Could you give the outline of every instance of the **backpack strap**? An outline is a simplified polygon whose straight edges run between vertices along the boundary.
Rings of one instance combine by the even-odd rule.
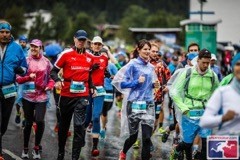
[[[190,67],[188,70],[187,68],[186,75],[186,81],[184,87],[184,93],[188,95],[188,91],[189,83],[191,75],[192,70]]]

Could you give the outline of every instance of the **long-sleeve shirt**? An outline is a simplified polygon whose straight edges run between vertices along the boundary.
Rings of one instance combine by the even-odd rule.
[[[216,74],[218,76],[218,80],[221,81],[222,79],[222,74],[219,66],[215,65],[214,65],[210,67]]]
[[[190,69],[192,69],[192,74],[191,72],[188,88],[188,95],[192,97],[192,98],[186,96],[185,90],[186,78],[187,70],[184,70],[177,78],[171,88],[170,92],[170,96],[171,96],[173,100],[182,112],[183,113],[192,109],[199,109],[204,107],[202,102],[194,99],[200,99],[205,101],[209,99],[213,92],[218,86],[219,83],[216,74],[214,73],[209,69],[204,75],[200,75],[197,71],[196,67],[194,67]],[[211,79],[215,76],[214,80],[215,80],[213,84],[212,85]]]
[[[153,103],[153,84],[157,79],[157,77],[154,71],[154,66],[149,63],[147,63],[140,58],[136,59],[134,59],[130,61],[123,78],[123,80],[121,83],[121,87],[122,89],[126,88],[130,88],[131,89],[129,94],[128,101],[152,101]],[[146,78],[145,79],[144,83],[139,83],[138,80],[140,76],[144,76]]]
[[[46,87],[50,89],[52,89],[54,86],[54,82],[50,77],[50,73],[52,66],[49,60],[43,56],[41,54],[40,57],[36,58],[30,56],[27,58],[28,70],[27,74],[23,77],[17,76],[16,80],[18,84],[23,84],[27,82],[34,82],[35,86],[35,91],[33,92],[24,92],[23,94],[23,98],[28,100],[32,102],[43,102],[47,101],[47,92],[45,91]],[[30,75],[32,73],[36,74],[36,78],[31,80]]]
[[[200,126],[206,128],[210,128],[219,127],[219,129],[216,134],[221,135],[237,134],[238,136],[240,133],[240,102],[240,93],[236,91],[232,84],[231,82],[231,84],[226,86],[220,87],[216,90],[208,102],[204,113],[200,120]],[[232,110],[234,111],[239,115],[232,120],[222,123],[222,117],[228,110]]]

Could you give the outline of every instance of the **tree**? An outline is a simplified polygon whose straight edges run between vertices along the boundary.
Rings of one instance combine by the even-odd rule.
[[[53,38],[57,41],[61,40],[64,41],[67,37],[67,33],[69,29],[69,21],[67,9],[64,3],[57,3],[54,7],[52,11],[51,28],[52,26],[53,34]]]
[[[88,38],[92,38],[94,34],[94,26],[93,22],[92,17],[85,13],[85,12],[81,12],[77,14],[77,16],[72,18],[71,27],[70,26],[71,30],[68,33],[68,37],[67,39],[68,43],[72,43],[73,37],[76,31],[82,29],[86,31],[88,35]]]
[[[118,34],[119,36],[120,37],[124,39],[128,42],[133,42],[132,36],[130,31],[129,33],[129,27],[146,27],[146,21],[149,14],[148,10],[145,9],[139,6],[135,5],[131,5],[125,12],[123,18],[121,20],[121,27]]]
[[[36,38],[41,40],[44,41],[52,38],[53,37],[52,33],[51,28],[49,25],[49,23],[45,23],[44,20],[44,18],[40,15],[42,14],[38,14],[35,18],[35,20],[33,25],[30,29],[28,37],[30,38],[28,39],[36,39]]]
[[[24,10],[23,7],[19,7],[15,5],[13,5],[10,9],[6,10],[5,15],[5,20],[6,20],[10,23],[12,27],[12,31],[11,32],[13,36],[17,38],[18,36],[26,31],[25,26]]]

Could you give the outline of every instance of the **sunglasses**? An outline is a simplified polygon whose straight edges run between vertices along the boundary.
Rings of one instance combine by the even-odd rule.
[[[101,45],[103,44],[99,43],[94,43],[94,45],[102,46]]]
[[[188,50],[191,52],[198,52],[197,48],[196,50]]]
[[[239,67],[240,66],[240,62],[237,62],[235,65]]]
[[[87,40],[83,38],[79,38],[81,39],[78,39],[78,41],[85,41]]]

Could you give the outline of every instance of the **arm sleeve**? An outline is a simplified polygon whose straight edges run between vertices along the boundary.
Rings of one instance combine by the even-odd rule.
[[[189,111],[189,110],[188,106],[185,105],[183,100],[184,96],[183,93],[184,95],[184,88],[186,77],[186,70],[184,73],[180,74],[174,82],[170,90],[170,95],[178,107],[182,112],[183,114],[185,111]]]
[[[25,72],[21,75],[19,76],[24,76],[27,72],[28,67],[25,55],[24,56],[24,52],[21,48],[20,51],[20,66],[24,71]]]
[[[124,79],[121,83],[120,85],[122,89],[127,88],[133,88],[137,87],[138,83],[139,85],[138,79],[132,79],[133,77],[132,72],[133,74],[132,69],[133,71],[133,67],[132,65],[126,70],[125,74]]]
[[[58,75],[58,73],[60,70],[60,69],[54,66],[50,73],[50,76],[55,82],[60,81],[61,81],[61,80]]]
[[[31,81],[31,80],[30,76],[26,76],[22,77],[21,76],[17,76],[16,78],[16,82],[19,84],[22,84],[26,82]]]
[[[218,114],[221,108],[222,104],[221,105],[222,101],[221,90],[219,90],[222,88],[220,88],[218,89],[217,89],[209,100],[206,106],[206,108],[203,115],[200,120],[200,126],[204,128],[212,128],[216,127],[220,125],[222,121],[222,115],[220,115]]]

